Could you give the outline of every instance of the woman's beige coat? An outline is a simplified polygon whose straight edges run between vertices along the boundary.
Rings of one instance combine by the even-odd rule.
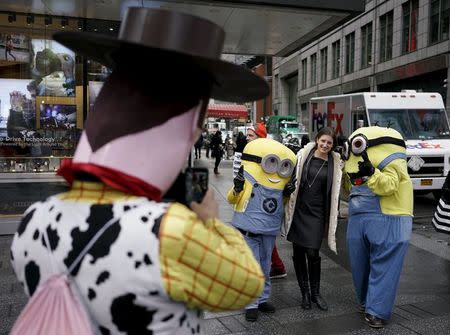
[[[343,163],[338,153],[332,152],[334,164],[334,173],[331,191],[331,197],[330,212],[328,230],[328,244],[331,250],[337,254],[335,232],[336,232],[337,224],[338,206],[342,175],[342,171]],[[285,209],[285,217],[283,231],[283,233],[286,237],[292,223],[299,188],[304,164],[309,154],[315,147],[315,142],[310,142],[301,150],[297,154],[296,187],[295,191],[291,195]]]

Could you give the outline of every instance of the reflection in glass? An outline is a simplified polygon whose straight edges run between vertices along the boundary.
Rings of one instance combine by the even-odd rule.
[[[372,126],[390,127],[395,129],[400,132],[405,139],[425,139],[450,138],[450,130],[445,115],[445,110],[441,109],[393,109],[387,110],[373,109],[369,109],[370,122]]]

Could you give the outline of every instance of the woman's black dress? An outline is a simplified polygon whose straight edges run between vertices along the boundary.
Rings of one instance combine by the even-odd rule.
[[[300,186],[294,211],[293,220],[290,229],[288,233],[287,240],[303,247],[307,248],[320,249],[324,233],[326,210],[327,186],[327,178],[328,162],[316,157],[312,156],[309,164],[305,164],[304,169],[309,169],[304,171],[305,175],[301,186]]]

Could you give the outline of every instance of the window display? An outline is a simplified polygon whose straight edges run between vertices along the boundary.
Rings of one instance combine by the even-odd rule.
[[[29,37],[25,35],[19,34],[0,33],[0,60],[16,62],[23,63],[30,63],[30,42]]]
[[[81,130],[76,128],[76,105],[41,104],[39,110],[39,125],[36,119],[36,89],[34,80],[0,79],[0,157],[25,157],[72,156]],[[2,166],[2,172],[6,172],[5,169],[11,172],[42,172],[41,168],[30,167],[28,163],[18,163],[7,160],[11,163]]]
[[[76,128],[76,105],[60,105],[44,104],[40,104],[40,127],[43,129],[59,129],[63,130]]]
[[[89,111],[92,111],[92,108],[97,97],[103,85],[103,82],[97,81],[90,81],[89,84]]]
[[[36,81],[37,91],[37,95],[42,96],[75,96],[75,53],[56,42],[51,40],[39,39],[32,39],[31,43],[32,47],[32,57],[31,70],[32,78]]]
[[[62,192],[67,189],[67,184],[55,174],[64,159],[72,157],[81,133],[84,119],[102,87],[103,82],[109,75],[111,70],[92,60],[80,57],[51,38],[57,30],[72,31],[85,30],[115,36],[119,29],[119,22],[82,18],[68,18],[64,25],[59,25],[60,20],[53,20],[53,25],[49,20],[52,16],[37,14],[15,13],[17,20],[10,22],[6,20],[8,13],[0,13],[0,199],[0,216],[20,214],[32,203],[44,199],[50,195]],[[0,223],[0,235],[5,224]],[[28,20],[31,14],[34,20]]]
[[[7,79],[0,79],[0,145],[4,146],[2,143],[15,140],[16,138],[20,138],[30,130],[35,130],[36,126],[36,120],[35,99],[36,89],[33,80]]]

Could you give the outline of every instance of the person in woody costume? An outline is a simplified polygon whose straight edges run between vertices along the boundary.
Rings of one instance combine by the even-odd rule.
[[[105,83],[85,124],[85,128],[72,161],[62,166],[59,172],[71,185],[70,190],[32,205],[25,213],[12,243],[11,258],[14,269],[27,294],[31,295],[52,274],[49,259],[50,255],[60,271],[66,270],[89,242],[94,242],[78,265],[70,273],[80,297],[94,324],[102,334],[196,334],[201,332],[201,310],[220,311],[239,309],[247,305],[261,294],[264,284],[264,277],[260,267],[239,231],[218,220],[218,206],[211,191],[207,192],[201,203],[191,203],[189,208],[179,203],[165,203],[160,200],[179,174],[193,145],[201,132],[209,98],[239,102],[260,99],[268,94],[268,85],[264,80],[242,67],[220,60],[225,32],[214,23],[194,16],[157,9],[129,8],[124,17],[118,38],[78,32],[62,32],[54,35],[54,39],[78,53],[113,68],[112,73]],[[48,237],[51,253],[47,250],[43,231]]]

